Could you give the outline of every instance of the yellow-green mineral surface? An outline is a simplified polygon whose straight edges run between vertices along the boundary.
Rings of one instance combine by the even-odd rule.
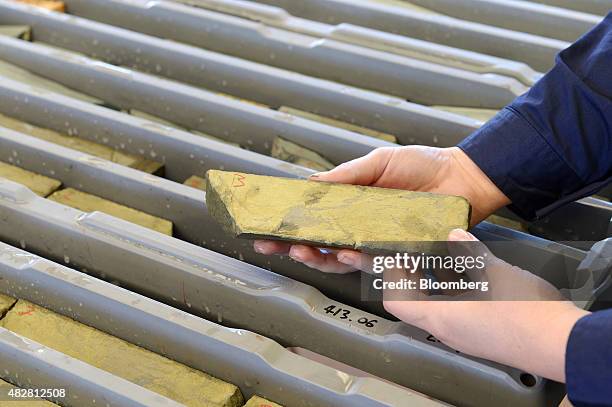
[[[16,0],[19,2],[29,4],[37,7],[44,8],[51,11],[65,12],[65,6],[64,2],[56,0]]]
[[[270,401],[263,398],[255,395],[250,399],[248,401],[245,405],[244,407],[282,407],[281,405]]]
[[[120,339],[31,303],[20,300],[17,304],[0,322],[0,326],[32,340],[115,375],[188,406],[225,407],[234,407],[241,406],[243,402],[242,394],[237,387],[140,347],[134,345]]]
[[[275,158],[318,171],[326,171],[334,168],[333,164],[316,152],[301,146],[288,140],[284,139],[280,137],[276,137],[273,142],[270,155]]]
[[[41,128],[5,115],[0,114],[0,126],[69,148],[82,152],[122,165],[138,169],[148,173],[158,173],[163,169],[163,164],[133,155],[118,151],[108,146],[73,136],[65,135],[49,129]]]
[[[193,175],[183,182],[183,184],[191,187],[194,188],[206,191],[206,182],[204,178],[194,175]]]
[[[156,231],[171,236],[173,226],[170,221],[139,211],[99,197],[70,188],[63,190],[56,192],[48,198],[52,200],[85,212],[99,211],[111,215]]]
[[[10,297],[0,294],[0,318],[3,317],[10,308],[16,301],[16,300]]]
[[[300,242],[319,246],[352,248],[365,251],[435,251],[436,242],[446,241],[449,232],[456,228],[467,229],[469,224],[470,206],[466,199],[460,197],[410,191],[328,183],[213,170],[209,170],[206,175],[206,203],[210,214],[222,224],[227,231],[237,237],[252,238],[262,238]]]
[[[8,164],[0,162],[0,178],[5,178],[11,181],[19,183],[27,187],[39,196],[46,197],[61,186],[61,182],[57,180]]]
[[[29,41],[31,38],[31,29],[29,26],[19,25],[0,25],[0,35],[4,35],[12,37]]]

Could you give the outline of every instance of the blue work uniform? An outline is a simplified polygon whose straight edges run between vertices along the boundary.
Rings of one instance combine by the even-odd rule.
[[[536,219],[567,203],[592,194],[609,184],[612,179],[612,12],[600,24],[558,55],[555,66],[525,94],[519,97],[481,128],[458,145],[488,176],[512,202],[511,209],[524,218]],[[574,326],[568,342],[566,356],[566,380],[569,398],[575,406],[612,406],[612,310],[605,310],[583,317]]]

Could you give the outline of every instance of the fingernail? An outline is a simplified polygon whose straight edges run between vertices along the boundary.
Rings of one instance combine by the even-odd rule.
[[[315,173],[309,176],[309,179],[316,178],[314,179],[318,178],[326,173],[327,172],[318,172],[316,173]]]
[[[450,240],[461,241],[466,241],[475,240],[475,239],[472,235],[465,231],[461,229],[454,229],[450,232],[449,237]]]
[[[302,254],[298,253],[297,254],[295,250],[290,250],[289,255],[290,258],[294,260],[299,262],[303,262],[303,258],[304,259]]]
[[[293,254],[289,254],[289,257],[294,260],[298,262],[303,262],[303,257],[299,255]]]
[[[262,243],[258,242],[254,242],[254,251],[257,253],[263,254],[264,252],[264,248]]]
[[[353,256],[345,254],[346,253],[341,253],[337,255],[337,260],[342,263],[346,265],[353,266],[355,265],[355,259]]]

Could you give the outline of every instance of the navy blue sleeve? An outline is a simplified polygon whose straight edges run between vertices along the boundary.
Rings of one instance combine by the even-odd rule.
[[[558,55],[555,67],[523,95],[519,97],[481,128],[464,140],[458,145],[489,177],[512,202],[510,209],[527,220],[538,218],[567,203],[594,193],[612,181],[612,12],[601,23],[571,46]]]
[[[583,407],[608,406],[612,404],[612,309],[593,313],[580,319],[573,328],[568,341],[566,352],[566,381],[568,396],[573,405],[577,407]]]

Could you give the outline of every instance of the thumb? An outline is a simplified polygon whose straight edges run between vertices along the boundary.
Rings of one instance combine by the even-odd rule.
[[[487,268],[493,265],[498,260],[490,251],[487,246],[470,233],[461,229],[454,229],[449,233],[447,246],[449,252],[455,259],[457,264],[463,264],[462,269],[456,267],[456,271],[464,273],[474,281],[481,281],[487,278]],[[468,259],[470,259],[468,267]]]
[[[475,236],[468,232],[462,229],[457,228],[452,230],[451,231],[448,236],[448,241],[451,242],[479,242],[479,241]]]
[[[455,255],[452,251],[459,250],[472,256],[484,256],[485,269],[466,269],[465,273],[469,276],[472,281],[489,281],[489,290],[486,298],[497,301],[556,301],[565,299],[555,286],[537,275],[510,264],[494,255],[484,244],[469,233],[455,228],[449,235],[449,251]]]
[[[309,179],[315,181],[333,182],[357,185],[370,185],[376,182],[381,175],[391,155],[390,149],[384,148],[379,148],[362,157],[346,162],[329,171],[316,173],[310,176]]]
[[[473,234],[462,229],[452,229],[448,236],[449,250],[452,253],[454,249],[465,255],[470,254],[474,255],[477,254],[482,254],[486,253],[487,257],[495,258],[486,245],[475,237]]]

